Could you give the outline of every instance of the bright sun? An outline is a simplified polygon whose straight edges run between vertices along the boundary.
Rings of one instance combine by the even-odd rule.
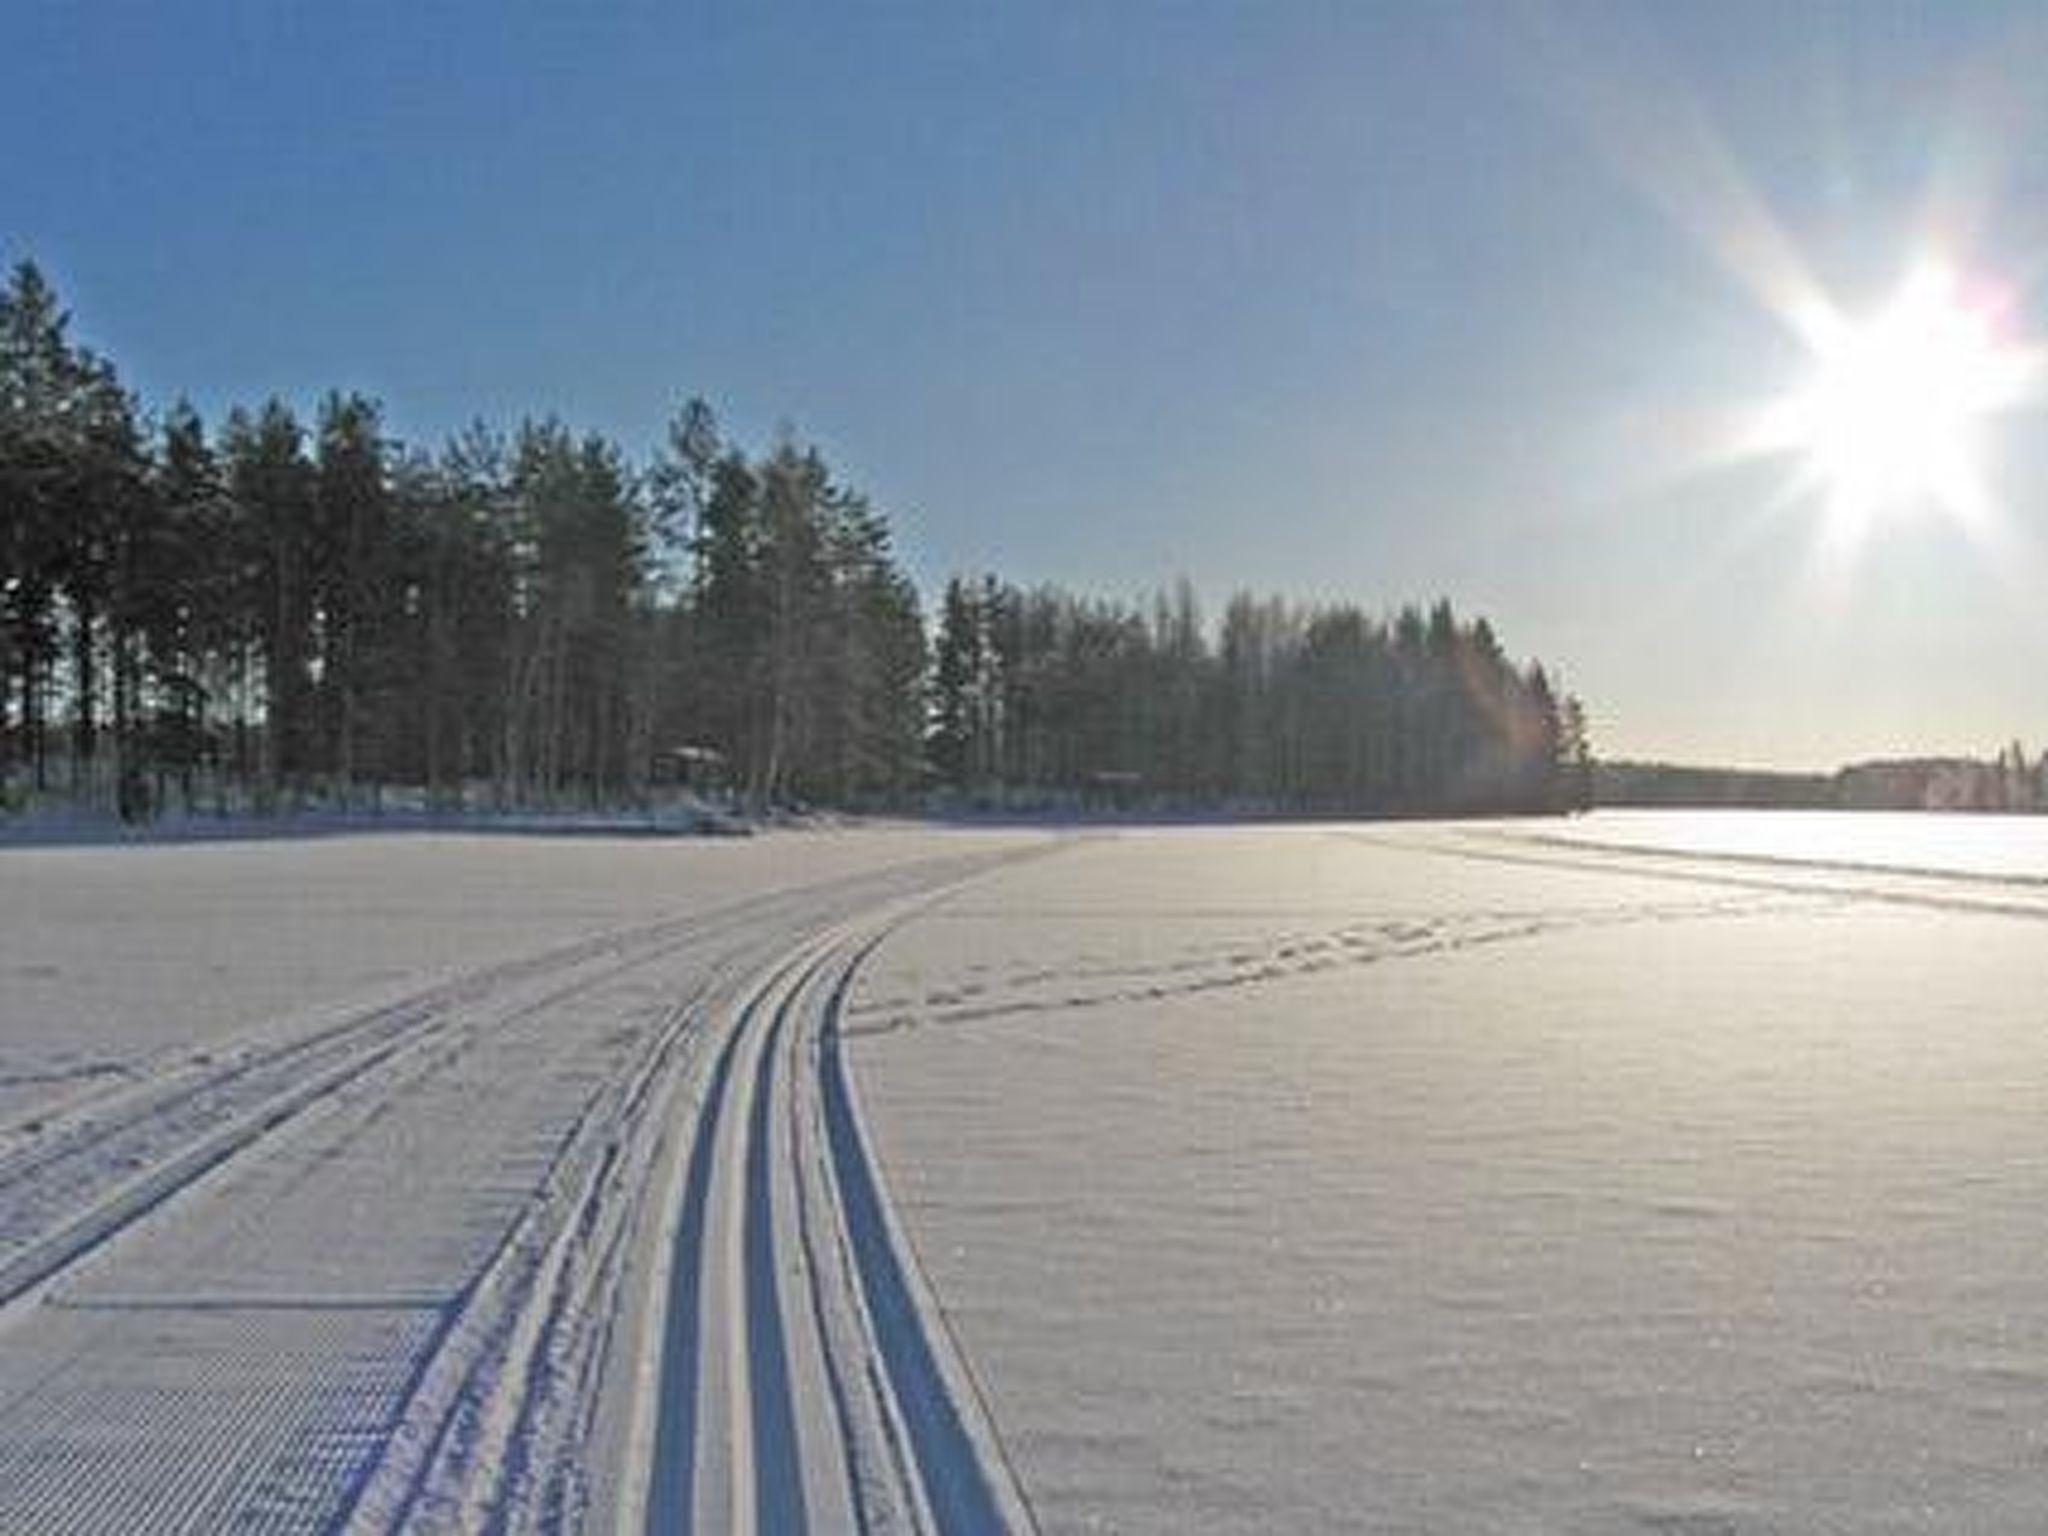
[[[1984,503],[1977,429],[1983,418],[2020,402],[2032,378],[2032,359],[2000,337],[1995,310],[1970,300],[1952,270],[1931,263],[1916,270],[1886,307],[1860,324],[1833,317],[1812,336],[1815,366],[1808,384],[1772,410],[1766,430],[1774,445],[1804,454],[1840,526],[1853,531],[1886,510],[1931,504],[1973,520]]]

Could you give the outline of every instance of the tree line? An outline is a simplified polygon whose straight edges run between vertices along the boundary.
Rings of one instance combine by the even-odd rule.
[[[931,760],[940,781],[971,797],[1228,807],[1253,812],[1360,812],[1409,814],[1582,807],[1590,797],[1590,755],[1582,706],[1557,691],[1541,663],[1517,666],[1484,618],[1462,621],[1448,601],[1405,607],[1384,623],[1351,603],[1304,606],[1242,592],[1231,598],[1212,634],[1186,581],[1144,606],[1080,597],[1052,586],[1025,590],[988,575],[977,581],[954,579],[945,589],[935,650]]]
[[[208,423],[186,402],[149,414],[106,359],[74,341],[60,299],[32,262],[19,265],[0,300],[0,804],[57,797],[138,817],[159,810],[375,806],[396,789],[431,807],[640,805],[682,780],[753,804],[1114,803],[1408,811],[1553,807],[1582,800],[1587,764],[1583,715],[1539,667],[1511,663],[1484,620],[1461,621],[1446,602],[1380,622],[1356,608],[1233,598],[1212,635],[1185,584],[1146,608],[984,580],[950,582],[932,635],[886,518],[809,447],[788,439],[750,455],[694,399],[677,412],[654,455],[637,464],[614,441],[546,417],[504,432],[476,425],[430,453],[396,441],[374,399],[333,391],[307,416],[275,398]]]
[[[1824,773],[1733,769],[1607,759],[1594,766],[1593,802],[1605,806],[1941,811],[2048,814],[2048,750],[2032,756],[2017,739],[1991,757],[1946,756],[1864,760]]]

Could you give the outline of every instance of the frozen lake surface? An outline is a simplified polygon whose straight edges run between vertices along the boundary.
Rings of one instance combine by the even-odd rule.
[[[1919,870],[2048,882],[2048,817],[1981,814],[1936,815],[1896,812],[1840,812],[1788,810],[1747,812],[1709,811],[1606,811],[1556,825],[1551,831],[1561,840],[1623,848],[1874,869]]]
[[[718,843],[401,836],[156,847],[0,850],[0,1528],[13,1529],[914,1529],[1730,1532],[2048,1529],[2048,1295],[2038,1245],[2048,1194],[2048,822],[2001,818],[1619,813],[1558,821],[1189,829],[1075,835],[875,829]]]
[[[903,931],[866,974],[849,1029],[898,1199],[1047,1528],[1133,1531],[2036,1532],[2048,1526],[2048,1285],[2039,1265],[2040,1213],[2048,1201],[2048,908],[1975,876],[2043,872],[2041,822],[1691,815],[1472,826],[1171,832],[1104,840],[974,886]],[[1602,844],[1710,852],[1697,862],[1599,851]],[[1728,862],[1724,854],[1820,861],[1825,872]],[[1972,879],[1885,874],[1945,866]]]
[[[242,1029],[373,996],[403,995],[433,980],[579,939],[860,874],[949,848],[994,845],[987,835],[864,830],[845,834],[779,834],[750,839],[640,839],[413,834],[0,850],[0,1114],[45,1105],[81,1082],[117,1076],[159,1056],[233,1038]]]

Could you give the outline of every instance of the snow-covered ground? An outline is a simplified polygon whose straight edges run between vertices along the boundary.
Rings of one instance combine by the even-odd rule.
[[[433,980],[591,936],[862,873],[948,849],[996,846],[999,837],[864,828],[840,833],[776,833],[748,839],[646,839],[400,834],[109,846],[0,849],[0,1124],[46,1107],[83,1086],[104,1086],[148,1063],[336,1005],[413,991]]]
[[[1797,810],[1744,812],[1614,810],[1553,825],[1547,830],[1560,840],[1648,851],[1684,851],[1710,856],[1902,870],[1914,869],[2048,883],[2048,816],[1805,811]]]
[[[946,1383],[958,1376],[899,1257],[830,1035],[840,980],[896,905],[1044,844],[1031,834],[857,832],[708,844],[413,837],[0,853],[0,1059],[13,1091],[0,1121],[0,1531],[604,1529],[616,1524],[739,1530],[805,1505],[776,1479],[789,1466],[883,1532],[965,1488],[970,1508],[1013,1508],[986,1426]],[[951,1439],[918,1430],[943,1409]]]
[[[911,1530],[2025,1531],[2048,1529],[2048,1325],[2038,1214],[2048,1206],[2048,842],[2021,821],[1614,815],[1555,821],[1047,833],[874,829],[712,842],[403,835],[143,847],[0,849],[0,1530]]]
[[[1700,815],[1474,825],[1172,831],[1097,841],[975,884],[897,934],[864,973],[846,1027],[896,1201],[1045,1527],[1140,1531],[2037,1532],[2048,1527],[2048,1288],[2039,1257],[2048,1190],[2048,935],[2041,822]]]

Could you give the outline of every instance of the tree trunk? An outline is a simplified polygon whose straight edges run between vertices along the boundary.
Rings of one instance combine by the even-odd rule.
[[[98,678],[95,651],[95,622],[89,606],[78,604],[74,611],[73,652],[75,685],[72,776],[73,794],[90,799],[96,743],[95,719],[97,710]]]

